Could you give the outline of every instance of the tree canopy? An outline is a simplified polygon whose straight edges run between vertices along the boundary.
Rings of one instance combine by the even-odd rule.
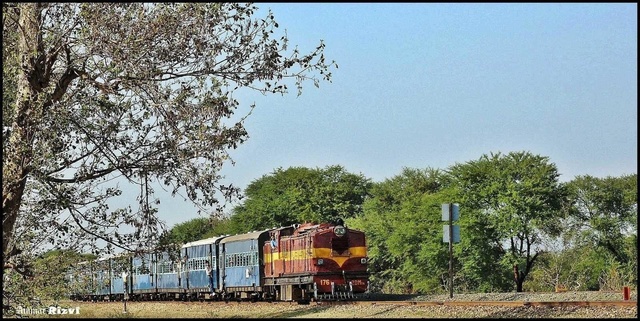
[[[22,251],[35,249],[29,244],[51,243],[64,248],[96,245],[97,239],[127,249],[145,246],[160,233],[162,225],[156,214],[160,201],[153,192],[159,186],[192,201],[205,211],[220,212],[225,202],[239,194],[237,186],[220,184],[220,169],[231,160],[227,151],[236,148],[249,138],[243,122],[255,106],[243,104],[233,96],[239,90],[255,90],[264,94],[286,94],[292,86],[299,96],[307,80],[317,87],[323,81],[329,81],[336,64],[325,60],[323,41],[307,54],[289,46],[287,35],[276,33],[279,26],[271,12],[258,16],[258,8],[252,4],[228,3],[34,3],[3,3],[3,243],[3,260],[6,264]],[[130,195],[138,195],[129,206],[113,208],[113,199]]]
[[[174,226],[160,237],[159,245],[167,245],[171,244],[182,245],[186,243],[199,240],[204,239],[206,234],[213,229],[213,225],[209,218],[196,218],[178,224]]]
[[[442,243],[442,228],[440,213],[441,203],[450,200],[444,191],[448,179],[443,171],[431,168],[421,169],[403,168],[402,173],[378,183],[373,184],[369,198],[365,201],[363,214],[346,221],[354,228],[366,231],[370,271],[373,275],[371,280],[373,288],[387,292],[419,291],[424,292],[436,291],[441,287],[442,275],[448,268],[447,261],[448,253]]]
[[[558,180],[559,174],[555,165],[546,157],[526,152],[511,152],[507,154],[493,153],[483,155],[477,160],[451,166],[450,171],[457,188],[461,205],[476,210],[469,213],[477,216],[476,221],[480,225],[474,229],[470,225],[469,230],[481,231],[478,227],[482,226],[485,242],[480,244],[494,246],[501,254],[500,258],[504,265],[513,266],[514,280],[518,292],[522,292],[522,284],[535,263],[538,256],[542,250],[539,246],[545,235],[557,235],[560,231],[560,220],[566,213],[568,203],[566,189]]]
[[[477,160],[451,166],[445,170],[427,168],[423,170],[404,168],[402,174],[373,185],[370,198],[365,202],[363,214],[352,221],[352,225],[367,232],[373,285],[389,291],[435,292],[448,288],[449,276],[448,269],[449,253],[447,243],[442,241],[444,223],[441,219],[441,204],[446,203],[460,203],[460,221],[453,223],[460,226],[461,240],[454,248],[454,287],[466,291],[509,291],[515,283],[517,291],[522,291],[522,285],[535,264],[538,256],[543,250],[541,242],[548,236],[559,235],[560,220],[567,212],[568,203],[566,189],[559,183],[556,167],[545,157],[525,152],[514,152],[504,155],[500,153],[483,155]]]
[[[244,193],[245,198],[243,203],[234,208],[231,224],[237,233],[305,222],[324,222],[353,217],[362,212],[362,205],[367,196],[371,181],[364,176],[347,172],[342,166],[328,166],[324,168],[291,167],[286,169],[279,168],[269,175],[265,175],[249,184]]]
[[[626,236],[637,235],[637,174],[615,177],[597,178],[589,175],[579,176],[569,183],[569,187],[575,211],[568,221],[573,230],[586,242],[593,246],[601,247],[612,254],[618,261],[626,263],[631,259],[624,249],[623,243]]]

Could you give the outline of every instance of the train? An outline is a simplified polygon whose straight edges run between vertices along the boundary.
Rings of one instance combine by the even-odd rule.
[[[79,263],[70,268],[66,275],[71,290],[70,299],[83,301],[118,300],[207,300],[296,301],[300,303],[324,300],[356,299],[369,294],[369,279],[366,237],[364,232],[347,227],[341,219],[334,222],[297,224],[234,235],[225,235],[198,240],[181,245],[178,255],[167,250],[140,251],[133,253],[125,252]]]

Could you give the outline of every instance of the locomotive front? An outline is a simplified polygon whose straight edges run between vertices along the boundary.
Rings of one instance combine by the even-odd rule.
[[[325,295],[329,294],[338,295],[342,293],[362,293],[368,291],[367,253],[366,242],[364,233],[360,231],[349,229],[343,225],[332,225],[322,229],[318,229],[312,236],[312,261],[315,269],[314,288],[318,294]]]
[[[265,284],[273,289],[276,299],[285,300],[327,299],[350,298],[368,291],[367,252],[366,241],[364,232],[347,228],[342,222],[334,223],[315,224],[307,223],[302,225],[272,230],[271,235],[271,240],[265,243]]]

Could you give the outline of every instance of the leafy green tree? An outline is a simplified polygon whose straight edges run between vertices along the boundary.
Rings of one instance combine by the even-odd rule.
[[[607,252],[611,257],[609,263],[621,269],[614,277],[629,276],[622,282],[637,284],[637,181],[637,174],[615,177],[597,178],[589,175],[578,176],[568,184],[573,207],[571,213],[565,222],[568,228],[565,237],[569,239],[577,246],[596,248],[601,252]]]
[[[281,168],[252,182],[247,186],[243,203],[234,208],[231,218],[231,225],[233,230],[238,233],[304,222],[324,222],[353,217],[362,212],[362,204],[367,196],[371,181],[364,176],[347,172],[342,166],[328,166],[323,169],[319,168],[291,167],[285,170]]]
[[[526,291],[541,291],[548,292],[563,288],[572,291],[590,291],[599,289],[599,284],[598,280],[606,268],[606,253],[602,253],[602,251],[589,246],[584,246],[577,244],[572,245],[570,240],[560,238],[556,239],[551,239],[543,246],[548,250],[540,255],[537,262],[523,286]]]
[[[573,231],[578,231],[584,241],[588,241],[591,245],[601,247],[609,252],[621,263],[627,263],[632,258],[625,248],[625,238],[630,236],[637,235],[637,174],[618,177],[597,178],[587,175],[577,177],[568,184],[574,208],[573,214],[567,221]]]
[[[376,290],[393,293],[420,292],[433,292],[443,288],[443,273],[448,272],[448,248],[442,244],[441,203],[448,199],[446,193],[440,193],[446,183],[446,175],[442,171],[430,168],[424,169],[403,168],[402,173],[379,183],[375,183],[371,189],[371,197],[364,202],[364,212],[356,217],[347,221],[350,227],[366,231],[372,287]]]
[[[212,227],[205,234],[204,232],[203,238],[207,238],[219,236],[232,234],[233,230],[231,226],[231,222],[230,218],[226,217],[210,217],[210,224]]]
[[[461,237],[460,242],[453,247],[455,258],[460,263],[455,267],[454,284],[454,289],[459,289],[463,291],[490,292],[502,292],[509,291],[513,286],[512,274],[510,270],[510,265],[506,264],[502,259],[505,253],[504,249],[501,243],[498,231],[493,223],[487,220],[482,210],[470,206],[462,201],[460,201],[460,217],[459,222]],[[453,200],[462,200],[462,196],[453,196]]]
[[[21,300],[21,304],[35,308],[39,308],[31,302],[27,302],[29,298],[38,298],[42,300],[42,304],[53,301],[57,302],[60,300],[67,299],[71,291],[71,285],[67,276],[68,268],[77,265],[79,262],[93,260],[97,257],[91,254],[81,254],[74,251],[61,250],[57,249],[48,251],[37,257],[32,258],[31,262],[32,266],[32,276],[24,278],[13,270],[9,270],[4,275],[3,289],[11,293]]]
[[[180,257],[180,252],[182,245],[191,242],[222,235],[233,234],[230,228],[230,220],[227,218],[221,218],[213,216],[208,218],[197,218],[181,223],[175,225],[170,230],[166,231],[159,237],[159,241],[153,249],[157,251],[167,251],[172,259],[176,259]]]
[[[221,211],[225,200],[233,199],[240,192],[234,185],[220,185],[220,169],[230,158],[228,152],[249,139],[243,122],[255,106],[239,112],[240,102],[233,97],[238,90],[255,90],[264,94],[286,94],[291,86],[301,95],[303,85],[310,81],[317,87],[321,81],[330,81],[335,63],[325,61],[323,41],[307,55],[289,46],[287,36],[276,33],[278,26],[271,11],[259,18],[255,4],[226,3],[3,3],[3,84],[8,91],[3,91],[3,212],[3,263],[10,268],[19,252],[34,248],[18,248],[19,244],[39,243],[42,239],[66,248],[96,245],[99,238],[109,244],[108,251],[117,246],[128,250],[148,246],[163,227],[156,214],[160,200],[154,196],[154,186],[161,185],[174,195],[181,194],[205,210]],[[114,209],[111,200],[122,195],[123,191],[137,193],[137,205]]]
[[[466,227],[464,236],[471,237],[480,233],[485,242],[490,242],[491,248],[499,251],[501,265],[513,267],[513,278],[517,292],[521,292],[523,283],[534,265],[541,251],[538,247],[546,236],[554,236],[560,233],[560,220],[566,212],[566,191],[563,185],[558,182],[559,175],[555,164],[549,162],[549,158],[526,152],[512,152],[505,155],[500,153],[487,155],[483,155],[477,160],[451,166],[449,172],[453,176],[458,192],[461,207],[473,209],[470,213],[475,224]]]
[[[212,230],[213,224],[209,218],[194,218],[194,219],[181,223],[177,224],[173,227],[161,237],[159,242],[161,245],[168,244],[176,244],[180,245],[205,238],[204,236]]]

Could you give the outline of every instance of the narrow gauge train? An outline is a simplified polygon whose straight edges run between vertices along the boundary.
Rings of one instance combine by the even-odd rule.
[[[179,258],[172,258],[169,252],[123,253],[76,265],[66,274],[73,290],[71,300],[121,300],[127,297],[133,300],[253,300],[267,300],[308,302],[314,300],[341,299],[355,298],[369,291],[368,257],[364,232],[347,228],[340,219],[337,223],[314,224],[308,223],[270,229],[231,236],[227,235],[204,239],[182,245]],[[211,280],[207,275],[207,262],[211,268]]]

